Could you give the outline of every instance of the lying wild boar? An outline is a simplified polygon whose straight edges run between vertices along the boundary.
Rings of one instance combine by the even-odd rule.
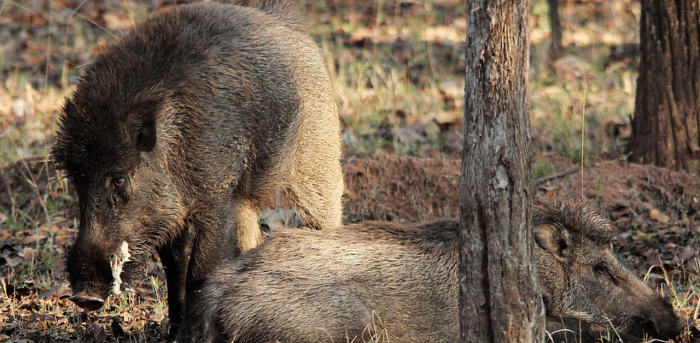
[[[212,3],[181,6],[155,15],[138,26],[100,56],[86,70],[72,98],[66,101],[51,154],[57,165],[72,181],[79,197],[80,221],[76,241],[67,256],[67,273],[74,292],[71,300],[88,311],[100,308],[111,290],[119,293],[120,283],[134,276],[135,268],[152,252],[158,251],[166,269],[171,323],[182,322],[186,288],[188,305],[206,276],[221,257],[233,255],[258,245],[260,238],[258,215],[260,202],[278,189],[284,190],[312,228],[341,225],[343,181],[340,165],[341,147],[338,115],[324,61],[314,41],[300,29],[294,12],[283,3],[263,0],[258,9]],[[194,239],[188,266],[185,245],[189,235]]]
[[[458,221],[442,221],[428,224],[413,225],[373,222],[326,230],[322,233],[309,230],[283,230],[275,233],[260,246],[243,254],[238,260],[221,265],[207,280],[202,301],[193,308],[195,321],[184,325],[182,342],[194,341],[263,342],[278,340],[284,343],[366,341],[384,328],[391,342],[459,342],[457,269],[459,244]],[[534,201],[533,218],[538,278],[549,320],[555,323],[562,317],[604,326],[611,324],[619,331],[634,336],[649,335],[660,338],[674,337],[691,323],[676,315],[671,306],[620,263],[611,249],[612,228],[606,220],[579,201],[568,199],[561,201],[549,199]]]

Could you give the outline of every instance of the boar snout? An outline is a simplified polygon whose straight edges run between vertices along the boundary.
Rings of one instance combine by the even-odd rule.
[[[674,338],[684,331],[689,330],[694,326],[695,322],[693,319],[688,319],[678,316],[673,309],[671,304],[665,301],[665,305],[661,308],[648,316],[652,320],[647,321],[645,326],[642,330],[654,337],[665,340],[672,339]]]
[[[88,311],[92,311],[100,309],[104,305],[104,300],[98,296],[90,294],[87,290],[83,290],[76,293],[69,298],[73,302],[80,307]]]
[[[679,334],[685,331],[689,331],[694,328],[695,324],[695,320],[693,319],[689,319],[682,317],[678,317],[676,322],[676,326],[675,330],[679,330],[679,332],[677,332],[675,337]]]
[[[66,269],[73,293],[70,299],[77,305],[86,310],[91,311],[101,308],[105,300],[109,295],[114,281],[109,255],[101,246],[94,244],[90,244],[83,239],[74,245],[68,253],[66,261]]]
[[[655,338],[664,340],[673,339],[683,332],[693,327],[695,321],[681,317],[675,311],[669,300],[653,290],[647,284],[640,280],[630,271],[626,278],[621,278],[621,284],[627,283],[627,292],[634,295],[630,297],[621,296],[625,293],[618,293],[611,297],[618,298],[618,315],[612,314],[611,319],[613,324],[617,324],[619,328],[640,337],[650,336]],[[626,312],[628,317],[623,315]],[[608,302],[612,301],[608,297]]]
[[[131,260],[132,255],[129,251],[129,244],[123,240],[117,249],[105,248],[99,244],[92,244],[83,238],[70,250],[67,260],[67,270],[74,294],[70,298],[75,304],[88,311],[100,309],[110,293],[117,295],[121,293],[122,283],[132,281],[135,276],[140,275],[143,270],[144,264],[139,261]],[[104,252],[112,250],[111,254]],[[123,282],[122,277],[128,279]]]

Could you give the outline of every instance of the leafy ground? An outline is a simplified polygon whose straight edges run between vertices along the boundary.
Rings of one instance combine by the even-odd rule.
[[[55,123],[65,97],[71,95],[83,67],[126,30],[152,13],[175,4],[171,1],[40,1],[0,1],[0,241],[0,340],[13,342],[114,341],[162,342],[167,315],[162,267],[157,259],[149,265],[149,276],[120,297],[112,297],[102,311],[84,313],[67,299],[70,292],[63,270],[63,255],[75,236],[76,216],[75,192],[54,170],[47,156]],[[634,46],[639,40],[639,3],[630,1],[566,1],[560,8],[564,29],[564,55],[551,60],[547,1],[536,0],[531,14],[531,63],[530,76],[533,178],[539,194],[579,195],[604,211],[619,230],[618,247],[639,274],[670,299],[679,313],[697,320],[700,301],[698,242],[700,199],[697,170],[682,172],[627,163],[623,152],[629,133],[629,116],[633,113],[638,57]],[[348,223],[368,219],[416,221],[456,217],[462,136],[461,116],[464,109],[464,43],[466,35],[465,6],[462,1],[442,0],[419,2],[336,0],[332,1],[298,1],[305,7],[309,30],[327,57],[341,118],[346,152],[343,164],[346,179],[345,218]],[[270,199],[273,210],[280,206],[278,199]],[[679,341],[692,342],[696,339],[686,336]],[[561,173],[557,178],[543,179]]]

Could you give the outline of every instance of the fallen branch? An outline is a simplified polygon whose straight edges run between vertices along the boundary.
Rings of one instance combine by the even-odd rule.
[[[570,174],[572,174],[582,169],[579,167],[577,167],[570,170],[551,175],[538,179],[533,182],[533,187],[537,187],[546,182],[552,180],[562,178]]]

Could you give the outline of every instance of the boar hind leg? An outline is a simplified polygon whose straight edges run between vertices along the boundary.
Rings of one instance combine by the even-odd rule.
[[[342,208],[341,199],[344,189],[343,175],[340,162],[341,156],[341,141],[339,137],[339,124],[338,115],[331,92],[329,88],[327,92],[314,92],[313,96],[306,95],[302,112],[299,116],[299,126],[286,145],[288,151],[283,152],[281,156],[287,156],[290,160],[281,162],[283,164],[291,162],[291,170],[285,167],[285,189],[287,197],[304,219],[302,225],[319,229],[329,227],[336,227],[342,225]],[[310,74],[325,75],[325,71],[319,70]]]
[[[342,210],[341,199],[344,188],[343,176],[338,159],[333,160],[317,161],[312,165],[307,165],[305,170],[297,170],[293,183],[287,188],[287,195],[289,199],[301,213],[303,217],[303,225],[319,229],[329,227],[336,227],[342,225]]]
[[[161,259],[167,278],[168,300],[170,324],[171,324],[169,335],[174,338],[177,333],[179,327],[182,323],[184,314],[185,298],[185,291],[187,267],[187,256],[185,250],[189,235],[184,233],[168,244],[158,249],[158,253]]]
[[[259,208],[251,201],[243,199],[240,199],[235,201],[235,202],[231,208],[229,224],[235,226],[230,229],[235,233],[236,241],[236,254],[249,250],[257,246],[261,241],[261,234],[258,220]]]
[[[342,225],[342,211],[341,198],[343,190],[343,186],[342,175],[332,176],[319,174],[318,176],[311,177],[290,187],[287,191],[287,195],[289,199],[302,214],[303,220],[302,225],[318,229],[329,227],[336,227]]]

